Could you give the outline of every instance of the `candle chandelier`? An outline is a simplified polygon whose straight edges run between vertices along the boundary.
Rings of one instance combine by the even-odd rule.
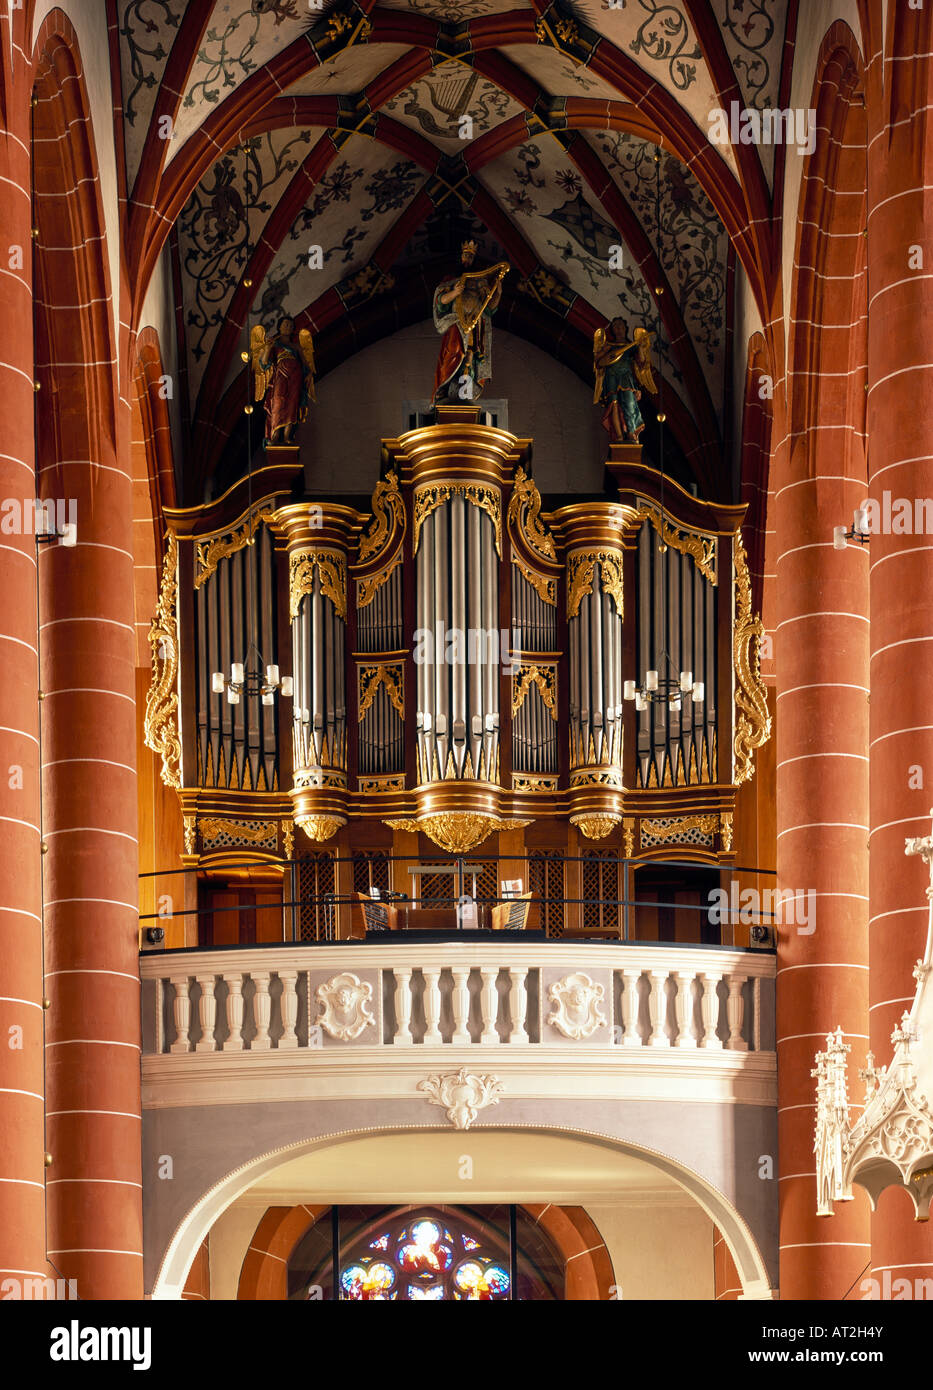
[[[246,364],[247,388],[246,424],[248,509],[246,519],[247,573],[246,577],[247,611],[246,617],[247,647],[243,662],[231,662],[229,677],[222,671],[212,672],[211,685],[213,694],[225,695],[231,705],[239,704],[243,696],[260,699],[263,705],[274,705],[276,692],[289,699],[294,694],[292,677],[281,677],[277,663],[265,665],[256,641],[253,598],[255,580],[253,559],[254,533],[252,490],[251,386],[252,380],[249,353],[245,351],[240,355]],[[250,266],[250,213],[248,172],[244,162],[245,266]],[[243,147],[247,161],[254,144],[247,141]],[[245,328],[247,344],[249,340],[249,316],[247,312]]]
[[[705,686],[703,681],[694,681],[692,671],[677,670],[665,645],[659,654],[656,667],[646,671],[640,683],[627,679],[623,686],[623,699],[634,702],[636,711],[646,711],[652,704],[666,701],[670,712],[681,712],[684,697],[688,696],[694,705],[702,704],[705,699]],[[659,359],[658,386],[658,399],[660,498],[661,531],[658,544],[659,553],[666,554],[668,547],[663,538],[663,527],[665,518],[664,499],[664,427],[666,415],[663,409],[663,352],[662,319],[660,305],[664,287],[658,284],[655,291],[657,299],[657,339]],[[659,146],[654,155],[656,167],[655,225],[658,233],[658,253],[660,259],[661,214],[661,155]],[[662,568],[662,611],[666,612],[667,565]]]

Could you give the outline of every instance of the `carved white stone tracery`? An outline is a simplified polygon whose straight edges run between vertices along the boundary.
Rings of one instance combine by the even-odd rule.
[[[368,1027],[375,1026],[375,1019],[370,1006],[373,994],[372,984],[362,982],[357,975],[344,971],[318,986],[315,997],[321,1009],[317,1022],[330,1038],[340,1041],[352,1041],[359,1037]]]
[[[430,1103],[446,1109],[448,1118],[457,1130],[468,1130],[480,1110],[490,1105],[497,1104],[502,1087],[501,1081],[493,1074],[478,1075],[462,1068],[457,1072],[432,1075],[418,1083],[418,1089],[427,1095]]]
[[[586,972],[575,972],[567,975],[550,986],[548,994],[552,1012],[548,1016],[547,1022],[568,1038],[576,1040],[588,1038],[608,1021],[600,1006],[605,994],[604,985],[593,981]]]
[[[892,1033],[893,1057],[888,1067],[876,1068],[871,1052],[859,1076],[866,1086],[864,1112],[850,1125],[846,1074],[849,1045],[843,1042],[841,1028],[828,1035],[826,1050],[816,1055],[817,1115],[814,1147],[817,1161],[818,1215],[832,1215],[834,1201],[852,1199],[852,1182],[857,1182],[868,1191],[873,1209],[883,1188],[899,1184],[910,1193],[918,1220],[928,1220],[933,1189],[933,1117],[927,1097],[933,1094],[933,1051],[928,1042],[914,1053],[911,1047],[919,1039],[929,1040],[933,1034],[933,987],[929,986],[933,959],[933,836],[907,839],[905,854],[922,856],[931,869],[931,886],[925,891],[931,907],[925,952],[912,971],[917,984],[913,1003]]]

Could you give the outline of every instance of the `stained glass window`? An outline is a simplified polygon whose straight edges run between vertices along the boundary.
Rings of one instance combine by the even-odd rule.
[[[494,1237],[451,1218],[448,1210],[441,1222],[431,1210],[397,1216],[386,1229],[367,1232],[365,1240],[356,1244],[345,1256],[340,1273],[340,1298],[353,1301],[440,1300],[501,1300],[510,1298],[510,1280],[507,1251]]]

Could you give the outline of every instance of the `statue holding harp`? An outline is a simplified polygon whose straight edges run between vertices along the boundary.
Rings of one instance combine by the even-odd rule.
[[[478,398],[492,375],[492,316],[500,300],[502,280],[510,268],[506,262],[481,270],[473,269],[477,248],[471,239],[461,246],[461,271],[444,277],[435,291],[433,306],[434,326],[442,338],[435,378],[433,402],[471,401]]]

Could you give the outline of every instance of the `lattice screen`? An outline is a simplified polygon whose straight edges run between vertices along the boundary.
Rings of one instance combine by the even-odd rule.
[[[325,894],[333,894],[335,890],[335,867],[332,855],[326,852],[305,854],[298,860],[299,936],[300,941],[313,941],[324,940],[328,916],[328,906],[324,900]],[[331,905],[329,913],[334,914],[335,910]]]
[[[389,890],[389,859],[386,851],[374,850],[372,851],[355,851],[353,855],[353,887],[356,892],[368,893],[374,887],[384,892]]]
[[[529,887],[532,894],[532,902],[539,906],[541,923],[549,939],[557,939],[563,936],[565,924],[564,889],[564,854],[557,850],[537,850],[529,853]]]
[[[583,929],[618,929],[619,912],[618,908],[620,876],[618,864],[614,862],[618,856],[615,850],[594,851],[587,854],[583,862],[582,885],[582,895],[585,900],[582,909]]]

